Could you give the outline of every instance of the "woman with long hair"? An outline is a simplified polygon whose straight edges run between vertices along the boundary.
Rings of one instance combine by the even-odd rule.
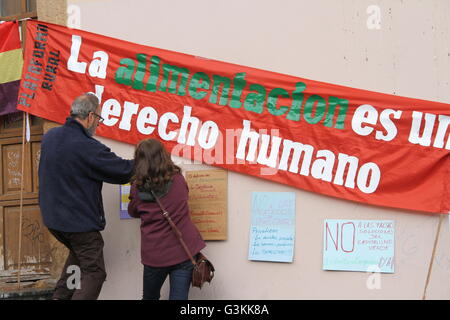
[[[158,300],[160,296],[160,291],[163,284],[168,275],[170,280],[169,300],[187,300],[192,276],[193,264],[188,256],[165,218],[151,191],[155,193],[177,227],[181,232],[186,245],[193,256],[199,253],[206,245],[196,227],[190,219],[188,204],[188,186],[181,172],[181,168],[175,165],[171,159],[170,155],[159,140],[147,139],[140,142],[137,146],[134,157],[135,163],[135,173],[131,181],[130,200],[128,211],[130,216],[141,219],[141,261],[144,266],[143,287],[143,300]]]

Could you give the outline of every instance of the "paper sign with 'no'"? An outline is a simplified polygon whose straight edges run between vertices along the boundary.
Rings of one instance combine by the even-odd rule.
[[[325,220],[324,227],[323,270],[330,270],[353,271],[363,271],[389,273],[394,273],[394,221],[390,220]]]

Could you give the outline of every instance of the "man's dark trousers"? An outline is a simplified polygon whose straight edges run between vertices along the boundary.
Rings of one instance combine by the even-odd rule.
[[[106,277],[105,267],[103,255],[103,250],[104,244],[102,236],[99,231],[87,232],[63,232],[49,229],[56,239],[65,245],[69,250],[69,254],[64,267],[60,278],[57,284],[53,295],[53,299],[70,300],[94,300],[98,298],[102,287]],[[72,277],[68,286],[67,281],[71,276],[76,274],[73,269],[69,269],[69,274],[66,270],[71,266],[79,266],[81,273],[81,277],[78,290],[75,281],[71,281],[77,277]]]

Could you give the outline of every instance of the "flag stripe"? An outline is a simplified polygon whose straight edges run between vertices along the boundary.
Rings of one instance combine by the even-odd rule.
[[[0,25],[0,52],[3,52],[11,50],[19,49],[21,48],[21,44],[19,34],[18,22],[6,22],[1,24]]]
[[[20,85],[20,80],[16,80],[11,82],[0,84],[0,115],[3,115],[17,111],[16,109],[18,93]]]
[[[23,50],[19,49],[9,51],[0,53],[0,84],[9,82],[17,80],[21,78],[23,63],[22,51]]]

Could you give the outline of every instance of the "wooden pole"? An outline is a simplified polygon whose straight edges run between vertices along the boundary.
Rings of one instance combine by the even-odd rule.
[[[429,265],[428,272],[426,280],[426,282],[423,294],[422,300],[425,300],[428,286],[431,274],[436,251],[437,245],[439,239],[441,227],[444,216],[445,215],[441,214],[440,215],[437,232],[436,235],[432,252],[431,260]]]
[[[23,207],[23,200],[24,178],[24,173],[25,151],[25,142],[26,118],[26,114],[27,113],[23,112],[23,119],[22,142],[21,177],[20,197],[19,218],[19,234],[18,267],[18,279],[17,281],[19,290],[21,287],[21,267],[22,245],[22,229]]]
[[[18,288],[20,291],[21,285],[21,261],[22,239],[22,229],[23,207],[23,198],[24,176],[24,170],[25,148],[25,144],[26,116],[25,112],[22,112],[23,116],[23,120],[22,127],[23,125],[22,136],[22,152],[21,175],[21,179],[20,198],[19,221],[19,242],[18,273]],[[21,14],[24,14],[26,11],[26,0],[21,0]],[[24,54],[24,51],[21,53]]]

